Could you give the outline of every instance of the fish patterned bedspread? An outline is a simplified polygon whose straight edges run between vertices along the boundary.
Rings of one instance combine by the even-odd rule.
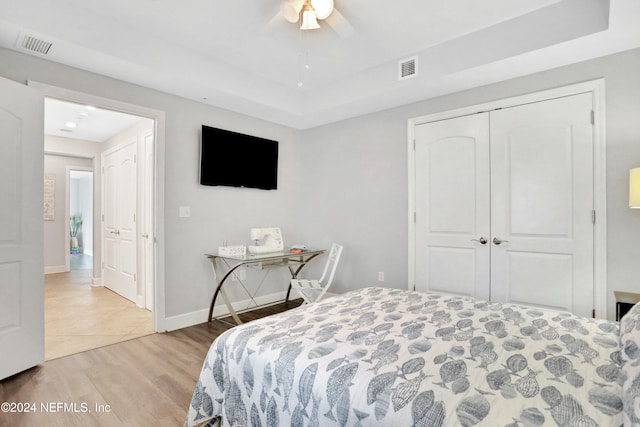
[[[620,426],[623,422],[621,359],[617,323],[510,304],[489,303],[468,298],[384,288],[365,288],[241,325],[221,334],[211,346],[190,404],[186,426],[208,426],[220,422],[222,426],[426,426]]]

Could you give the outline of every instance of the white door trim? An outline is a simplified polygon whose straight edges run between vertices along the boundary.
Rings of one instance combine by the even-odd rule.
[[[139,306],[153,311],[154,303],[154,285],[155,281],[153,276],[154,270],[153,244],[149,249],[149,242],[154,242],[153,215],[154,198],[153,189],[153,180],[148,179],[149,175],[153,176],[154,162],[153,141],[154,137],[153,130],[149,130],[142,133],[139,143],[139,157],[142,170],[138,177],[140,190],[138,194],[138,226],[141,231],[138,246],[139,259],[138,268],[138,281],[141,291],[141,296],[138,302]],[[151,138],[151,145],[146,143]]]
[[[154,253],[155,261],[155,293],[154,298],[155,306],[153,311],[154,321],[154,329],[157,333],[166,331],[165,297],[165,272],[163,267],[165,263],[164,207],[165,157],[165,112],[145,107],[72,90],[58,87],[34,81],[27,81],[28,85],[41,91],[45,97],[50,97],[77,103],[87,104],[102,108],[120,111],[154,120],[155,150],[154,217],[155,249]],[[96,236],[94,241],[100,241],[102,236]]]
[[[605,117],[605,79],[597,79],[591,81],[485,103],[408,119],[407,132],[408,140],[408,289],[413,290],[415,286],[415,228],[415,143],[414,128],[421,124],[489,111],[501,108],[505,108],[583,93],[591,93],[593,97],[594,121],[593,131],[594,153],[594,207],[597,219],[594,228],[594,307],[597,318],[608,318],[607,295],[607,283],[606,230],[607,216],[606,193],[606,140]]]

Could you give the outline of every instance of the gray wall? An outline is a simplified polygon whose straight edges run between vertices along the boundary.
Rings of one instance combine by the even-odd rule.
[[[627,208],[627,171],[640,163],[640,49],[405,106],[304,131],[299,131],[278,125],[6,50],[0,49],[0,76],[22,82],[33,80],[164,111],[166,116],[165,212],[166,254],[166,316],[175,316],[206,308],[213,289],[209,267],[202,254],[215,249],[223,240],[246,244],[249,227],[276,225],[282,227],[286,243],[300,242],[315,246],[337,241],[346,246],[336,279],[336,292],[377,284],[377,272],[384,271],[387,286],[405,288],[407,280],[407,119],[414,117],[603,77],[606,81],[608,209],[608,264],[610,312],[613,316],[612,290],[640,290],[634,281],[640,274],[640,214]],[[197,183],[200,124],[205,124],[253,134],[280,141],[279,189],[275,192],[202,187]],[[192,218],[178,218],[178,206],[191,206]]]
[[[46,155],[44,159],[44,170],[45,174],[51,173],[56,175],[55,206],[55,221],[44,221],[44,259],[45,271],[53,269],[57,273],[65,270],[66,243],[70,238],[66,231],[66,211],[65,206],[67,202],[66,195],[66,181],[67,167],[92,168],[92,160],[70,157]]]
[[[93,172],[74,178],[74,173],[71,174],[70,185],[70,215],[80,214],[82,218],[82,222],[77,235],[79,246],[84,254],[93,255]]]
[[[163,111],[166,115],[165,126],[165,261],[165,291],[166,303],[165,316],[169,317],[207,309],[214,288],[210,266],[203,254],[215,250],[224,241],[249,244],[249,228],[257,226],[281,226],[286,242],[297,241],[294,207],[299,201],[299,156],[296,143],[300,133],[290,128],[109,78],[0,48],[0,76],[23,83],[30,80]],[[270,191],[199,186],[198,178],[200,132],[202,124],[251,134],[280,141],[279,187],[277,191]],[[270,274],[273,284],[267,282],[260,291],[265,294],[282,289],[276,274]],[[178,218],[178,206],[190,206],[191,218]]]
[[[91,141],[78,140],[61,137],[46,135],[44,139],[44,148],[47,153],[65,154],[70,156],[74,156],[80,160],[88,161],[90,166],[94,169],[93,190],[94,201],[93,208],[93,224],[100,224],[99,218],[101,193],[100,168],[101,170],[100,156],[101,148],[99,143]],[[94,244],[93,283],[100,283],[100,263],[96,260],[100,260],[101,254],[99,227],[93,227],[93,240]],[[45,266],[49,265],[45,259]],[[45,237],[45,245],[47,245],[46,241]]]
[[[345,245],[344,262],[341,266],[334,291],[339,292],[358,287],[378,284],[377,271],[385,271],[386,286],[405,288],[407,283],[407,216],[407,119],[604,77],[606,81],[606,99],[608,254],[608,314],[611,319],[615,314],[613,290],[621,290],[640,293],[640,212],[628,208],[628,169],[640,165],[640,49],[618,54],[409,105],[305,131],[301,140],[301,161],[306,179],[308,196],[300,206],[299,215],[307,224],[300,229],[304,239],[314,239],[318,236],[339,240]]]

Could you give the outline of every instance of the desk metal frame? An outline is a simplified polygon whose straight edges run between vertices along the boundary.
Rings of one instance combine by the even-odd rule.
[[[310,261],[316,257],[326,252],[323,248],[322,250],[308,250],[299,254],[287,252],[256,254],[249,254],[242,258],[238,257],[230,257],[211,254],[205,254],[211,263],[214,276],[217,285],[211,301],[208,318],[208,322],[213,321],[213,311],[219,293],[220,294],[231,315],[238,325],[242,324],[228,297],[224,291],[223,286],[228,277],[232,275],[235,270],[242,266],[248,265],[259,264],[264,268],[287,267],[290,273],[292,279],[296,279],[304,266]],[[217,263],[226,265],[227,269],[218,282],[218,273],[215,268]],[[291,283],[289,282],[285,301],[289,301],[291,289]],[[251,295],[247,289],[245,288],[251,299],[256,304],[254,308],[259,307],[254,299],[255,295]]]

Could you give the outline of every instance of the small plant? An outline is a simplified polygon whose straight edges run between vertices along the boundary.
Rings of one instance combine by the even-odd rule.
[[[81,214],[75,214],[77,215],[72,215],[70,219],[70,235],[73,239],[73,237],[77,237],[77,234],[81,227],[83,223]]]
[[[77,214],[70,217],[70,226],[71,248],[71,254],[79,254],[81,251],[78,242],[77,234],[81,228],[83,223],[81,214]]]

